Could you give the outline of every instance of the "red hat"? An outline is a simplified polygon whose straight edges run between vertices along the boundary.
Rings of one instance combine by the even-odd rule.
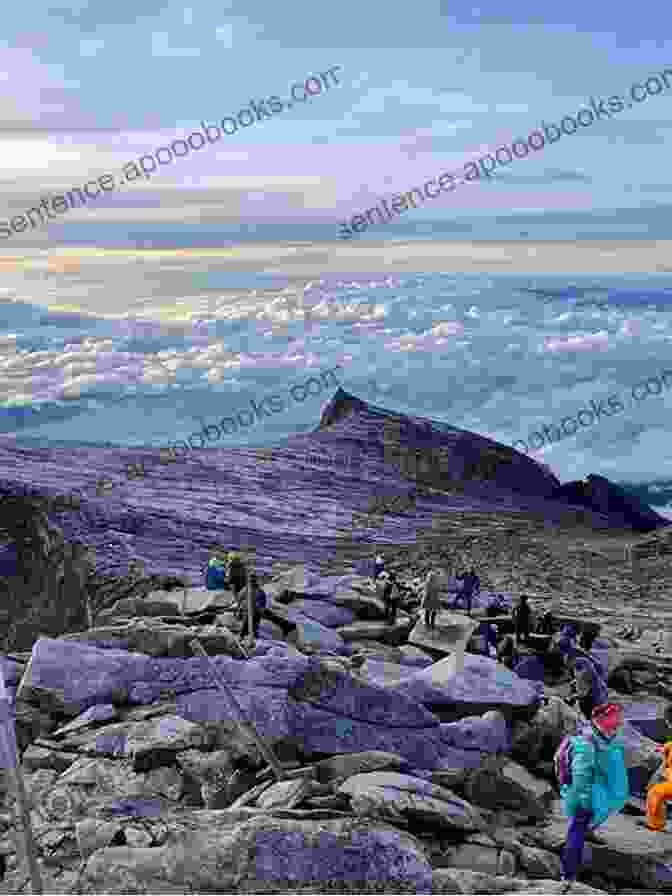
[[[602,733],[608,737],[615,735],[624,722],[624,714],[623,707],[617,703],[606,703],[598,706],[593,710],[591,719],[594,726]]]

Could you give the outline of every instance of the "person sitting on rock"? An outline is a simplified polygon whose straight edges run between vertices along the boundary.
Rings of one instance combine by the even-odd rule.
[[[440,588],[439,575],[437,570],[430,570],[425,581],[421,606],[425,613],[425,625],[427,629],[434,630],[436,625],[436,619],[437,613],[440,608]]]
[[[385,560],[381,555],[377,555],[374,562],[374,566],[373,579],[377,580],[382,573],[384,572],[385,568]]]
[[[657,746],[657,750],[663,754],[662,767],[657,771],[648,787],[646,805],[647,812],[646,819],[646,825],[649,830],[655,832],[663,832],[666,828],[666,803],[672,799],[672,741],[668,741],[663,745]]]
[[[624,745],[619,735],[624,721],[623,706],[615,703],[606,703],[595,707],[588,724],[582,726],[578,735],[572,738],[571,771],[571,783],[560,786],[564,811],[570,820],[565,847],[561,859],[562,871],[561,878],[566,884],[564,892],[568,891],[578,875],[587,834],[605,822],[611,814],[621,811],[630,795],[629,782],[625,764]]]
[[[531,625],[531,609],[529,605],[527,595],[522,595],[512,614],[515,628],[516,645],[527,642],[529,637]]]
[[[239,553],[233,551],[228,554],[227,569],[227,579],[228,587],[237,595],[247,585],[247,571],[245,566]]]
[[[258,632],[261,620],[267,607],[268,599],[266,594],[260,586],[256,574],[251,573],[249,577],[249,581],[252,592],[253,608],[252,621],[254,638],[257,639],[259,636]],[[249,613],[247,603],[247,593],[243,590],[240,602],[240,608],[242,612],[243,626],[239,636],[242,638],[249,634]]]

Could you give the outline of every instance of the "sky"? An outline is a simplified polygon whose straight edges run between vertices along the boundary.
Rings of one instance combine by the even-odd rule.
[[[632,8],[568,2],[551,9],[529,2],[469,4],[439,0],[419,0],[411,5],[347,0],[319,6],[296,0],[288,6],[252,0],[185,5],[181,2],[91,0],[60,5],[31,1],[3,9],[2,69],[6,87],[0,106],[3,193],[0,216],[19,214],[42,196],[80,185],[199,128],[201,121],[211,124],[269,96],[287,97],[292,84],[336,66],[339,83],[323,93],[164,166],[160,172],[69,213],[48,229],[13,235],[7,246],[43,244],[64,238],[69,228],[86,223],[92,242],[99,226],[203,224],[315,220],[335,224],[371,204],[371,198],[406,191],[420,181],[458,167],[548,122],[557,122],[597,98],[620,94],[672,64],[663,45],[671,12],[661,5],[647,7],[645,15],[635,15]],[[496,174],[412,212],[417,219],[514,212],[636,208],[653,200],[664,201],[672,189],[664,146],[669,143],[671,90],[562,139]]]

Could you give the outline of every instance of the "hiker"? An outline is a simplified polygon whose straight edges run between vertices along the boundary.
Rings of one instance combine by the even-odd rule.
[[[430,630],[435,630],[437,612],[440,608],[439,574],[437,570],[431,569],[428,574],[424,586],[421,606],[425,613],[425,627]]]
[[[573,674],[568,701],[569,705],[578,705],[585,718],[590,719],[595,706],[608,702],[608,689],[601,666],[591,657],[577,651],[570,659],[569,668]]]
[[[397,613],[401,596],[401,592],[398,580],[394,574],[388,573],[386,583],[383,592],[383,598],[386,608],[386,620],[393,623],[396,622]]]
[[[374,562],[374,566],[373,579],[376,581],[385,569],[385,560],[381,555],[377,555]]]
[[[220,549],[215,549],[210,558],[206,570],[205,582],[207,590],[221,590],[227,588],[226,563],[226,553]]]
[[[251,573],[249,577],[249,583],[252,590],[253,608],[253,617],[252,621],[253,629],[253,634],[255,639],[259,637],[258,631],[261,620],[268,603],[268,599],[266,594],[260,586],[256,573]],[[242,593],[239,605],[239,612],[242,614],[243,626],[239,636],[242,638],[249,634],[249,618],[247,588]]]
[[[611,814],[621,811],[630,795],[629,785],[625,762],[623,740],[618,736],[624,720],[623,707],[615,703],[606,703],[594,708],[590,723],[584,724],[576,736],[564,738],[556,754],[556,764],[564,811],[570,820],[565,847],[562,854],[562,879],[566,884],[564,892],[568,891],[578,876],[586,835],[605,822]]]
[[[245,566],[239,553],[233,551],[228,554],[227,563],[227,580],[228,586],[237,596],[247,583],[247,571]]]
[[[601,628],[599,624],[595,623],[584,623],[581,632],[579,639],[579,646],[588,653],[592,649],[594,641],[596,640],[600,633]]]
[[[495,624],[486,619],[480,623],[475,636],[478,640],[478,645],[482,654],[487,657],[496,658],[497,654],[497,638],[498,630]],[[498,615],[498,608],[492,605],[487,608],[486,613],[489,618]]]
[[[512,615],[515,627],[516,644],[527,643],[531,627],[531,609],[529,605],[527,595],[522,595],[513,611]]]
[[[472,603],[474,595],[480,590],[480,579],[476,574],[473,566],[468,574],[461,573],[456,577],[462,580],[461,588],[454,600],[452,607],[457,608],[458,601],[464,599],[468,615],[471,616]]]
[[[663,754],[663,760],[660,768],[653,776],[647,791],[646,808],[646,827],[653,832],[663,832],[666,828],[666,802],[672,799],[672,741],[668,741],[663,745],[658,745],[656,749]]]
[[[551,636],[555,634],[555,619],[551,611],[546,611],[540,618],[537,625],[536,630],[538,634]]]
[[[497,661],[505,666],[512,671],[519,660],[519,656],[515,644],[514,639],[512,635],[506,635],[499,647],[497,651]]]

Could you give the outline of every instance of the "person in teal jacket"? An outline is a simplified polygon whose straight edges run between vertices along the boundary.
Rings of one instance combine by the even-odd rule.
[[[561,789],[564,810],[570,821],[566,845],[562,858],[562,878],[566,883],[565,893],[577,877],[581,862],[586,835],[605,822],[611,814],[621,811],[630,795],[628,778],[625,764],[624,743],[618,735],[624,722],[623,706],[615,703],[606,703],[595,707],[591,717],[591,722],[584,725],[573,740],[573,749],[570,786],[564,785]]]
[[[227,559],[226,552],[219,551],[215,551],[209,560],[206,573],[206,590],[220,590],[227,588],[227,576],[226,571]]]

